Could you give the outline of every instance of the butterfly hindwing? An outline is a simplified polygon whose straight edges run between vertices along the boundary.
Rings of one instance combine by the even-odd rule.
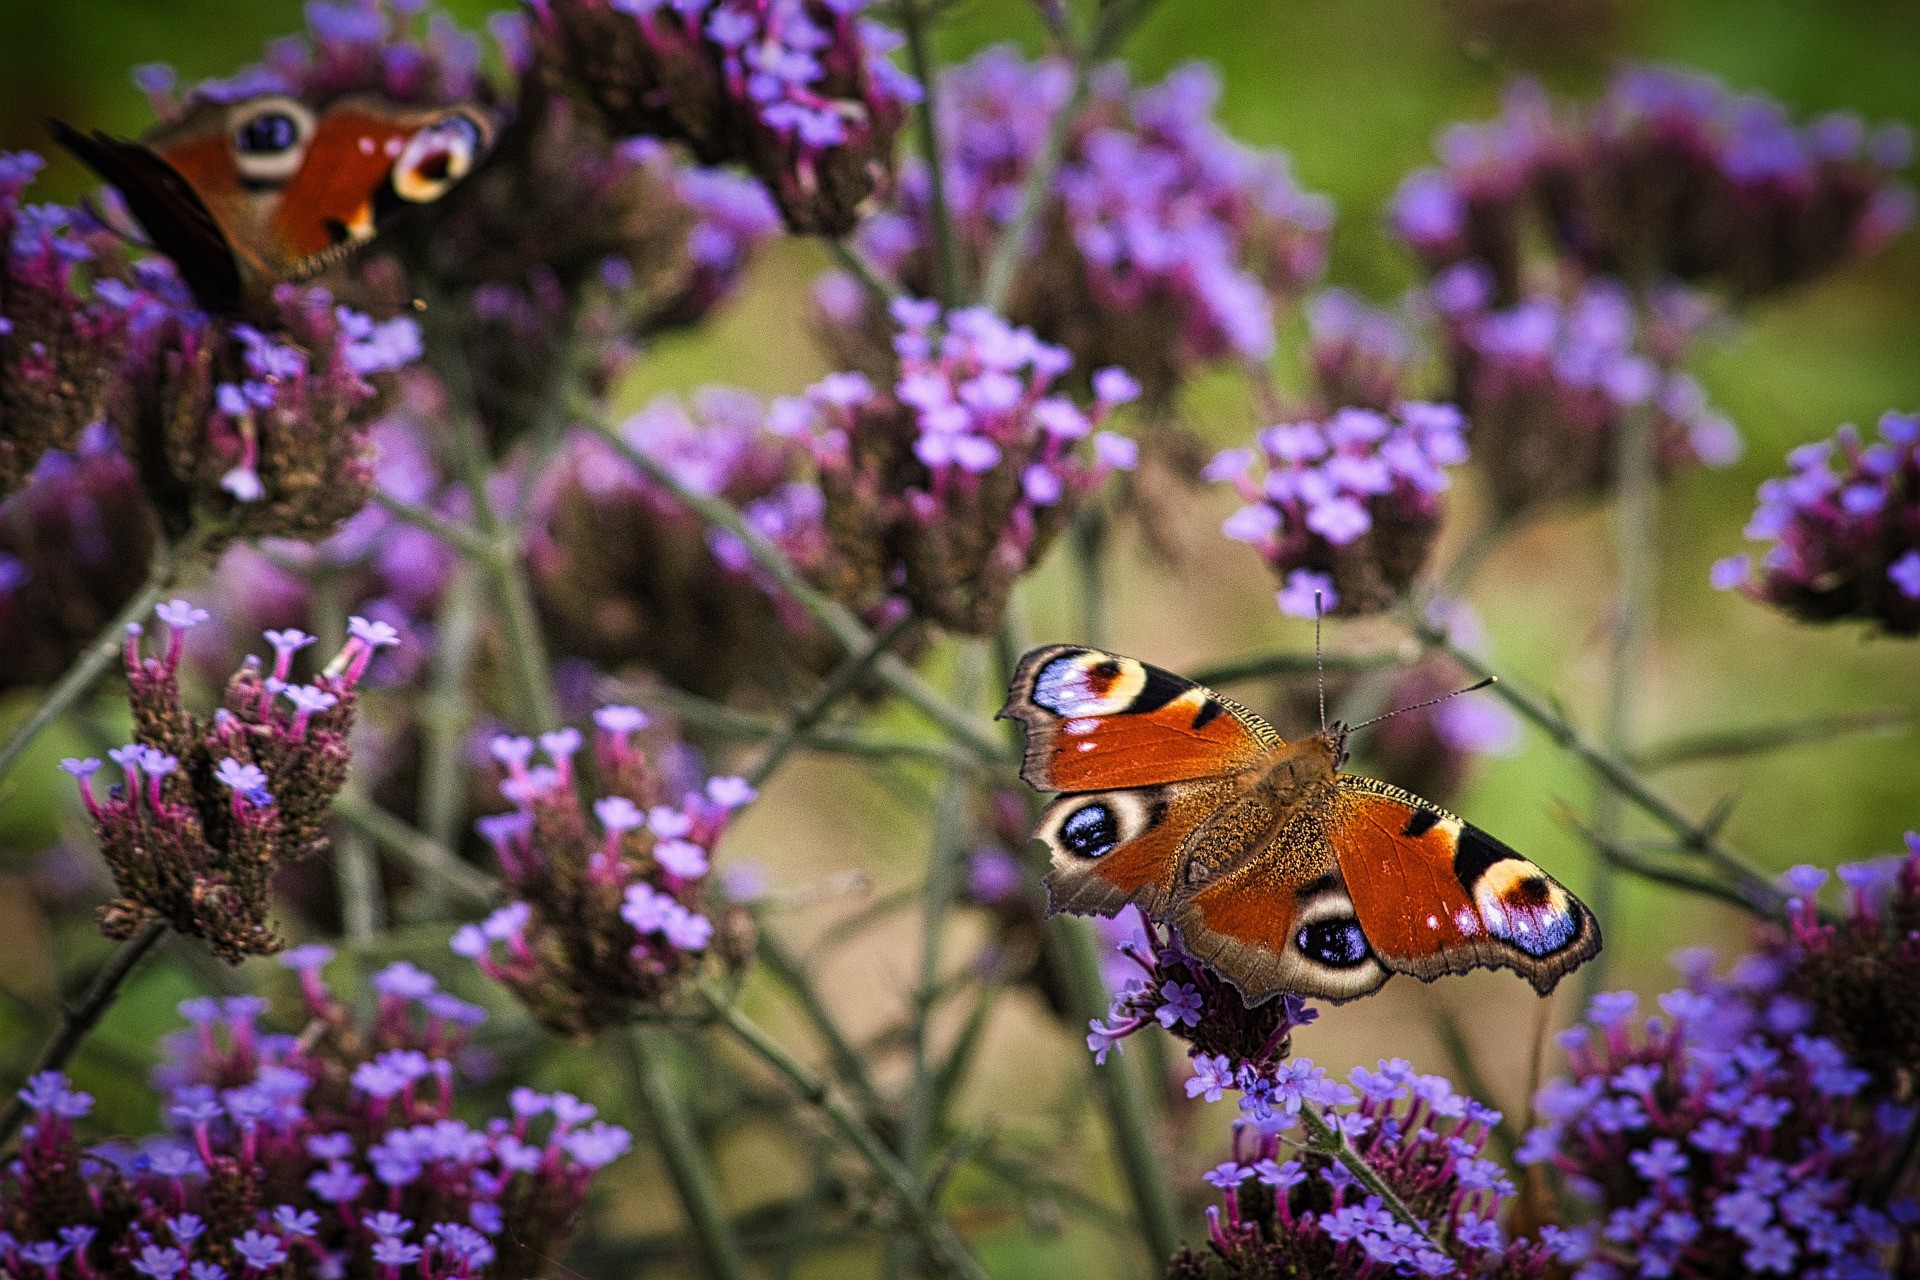
[[[1197,830],[1231,798],[1235,783],[1226,779],[1198,779],[1140,788],[1060,795],[1042,813],[1033,834],[1048,846],[1051,867],[1046,878],[1050,910],[1110,917],[1131,903],[1153,917],[1163,916],[1179,889],[1188,847]]]
[[[1598,922],[1582,903],[1538,866],[1479,829],[1413,795],[1369,778],[1339,775],[1324,833],[1353,900],[1354,910],[1372,952],[1386,968],[1429,980],[1479,967],[1503,967],[1518,972],[1544,995],[1560,978],[1601,949]]]
[[[1020,663],[1001,717],[1021,720],[1027,734],[1022,777],[1039,790],[1100,791],[1232,775],[1256,765],[1281,739],[1259,716],[1197,684],[1137,660],[1077,646],[1055,646],[1033,650]]]

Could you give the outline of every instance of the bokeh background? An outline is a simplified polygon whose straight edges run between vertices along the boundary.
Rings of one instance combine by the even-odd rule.
[[[1794,445],[1920,402],[1920,236],[1910,232],[1888,252],[1756,312],[1697,366],[1704,383],[1747,440],[1744,458],[1727,470],[1690,472],[1660,495],[1658,614],[1637,688],[1637,732],[1642,743],[1826,712],[1894,707],[1908,722],[1890,731],[1659,773],[1656,782],[1695,814],[1736,796],[1727,838],[1768,869],[1852,860],[1895,849],[1920,810],[1920,642],[1877,640],[1851,625],[1810,629],[1706,583],[1709,562],[1738,549],[1755,488]],[[1403,174],[1430,159],[1433,134],[1448,121],[1489,117],[1509,76],[1529,72],[1570,93],[1591,92],[1620,57],[1677,62],[1774,95],[1806,114],[1840,107],[1920,126],[1920,4],[1900,0],[1166,0],[1126,50],[1143,80],[1197,57],[1224,75],[1223,123],[1244,141],[1290,150],[1303,186],[1332,196],[1339,208],[1329,280],[1385,302],[1413,281],[1412,264],[1383,233],[1382,208]],[[230,71],[301,21],[295,0],[0,0],[0,148],[44,148],[43,116],[136,134],[150,122],[127,70],[138,62],[172,62],[185,82]],[[1607,513],[1593,510],[1532,524],[1485,565],[1472,592],[1496,664],[1594,724],[1602,694],[1604,621],[1614,586]],[[728,857],[757,862],[775,886],[808,886],[849,867],[870,873],[871,890],[827,893],[778,922],[799,942],[919,874],[927,850],[926,806],[848,767],[806,760],[729,837]],[[1198,494],[1180,516],[1182,556],[1154,556],[1123,536],[1111,607],[1111,646],[1178,669],[1258,649],[1309,646],[1311,628],[1274,612],[1271,582],[1252,551],[1214,534],[1232,499]],[[1435,1028],[1441,1014],[1457,1023],[1497,1105],[1521,1111],[1537,1002],[1516,977],[1481,973],[1428,988],[1404,978],[1373,999],[1327,1012],[1295,1045],[1333,1069],[1396,1053],[1429,1070],[1458,1071]],[[1016,1147],[1048,1150],[1051,1171],[1114,1203],[1074,1038],[1017,994],[1001,1003],[966,1109]],[[633,401],[718,381],[794,393],[827,369],[804,324],[808,281],[824,264],[814,248],[796,242],[764,255],[741,296],[706,330],[656,348],[625,393]],[[12,1080],[39,1039],[37,1014],[97,940],[50,932],[20,888],[64,819],[31,761],[0,800],[0,986],[6,995],[0,1061]],[[1514,754],[1484,763],[1455,807],[1582,889],[1593,883],[1591,857],[1556,814],[1562,802],[1584,808],[1592,791],[1581,769],[1529,730]],[[997,1275],[1115,1274],[1141,1265],[1122,1238],[963,1183],[959,1214]],[[1663,990],[1671,950],[1701,941],[1737,945],[1747,925],[1715,904],[1631,883],[1606,922],[1608,984]],[[138,1090],[115,1096],[172,1021],[171,1004],[206,980],[179,947],[131,988],[78,1068],[116,1122],[144,1124]],[[823,972],[828,996],[858,1034],[878,1031],[904,1007],[918,952],[910,914],[840,951]],[[996,39],[1037,46],[1038,27],[1022,0],[958,0],[941,30],[942,56],[957,59]],[[783,1194],[776,1135],[744,1127],[729,1135],[719,1157],[730,1201],[742,1209]],[[1191,389],[1183,418],[1215,444],[1239,443],[1258,424],[1241,384],[1224,376]],[[1026,613],[1036,640],[1078,639],[1069,570],[1057,557],[1026,585]],[[641,1154],[608,1207],[616,1234],[669,1229],[676,1215]],[[1216,1108],[1168,1152],[1186,1186],[1221,1150],[1226,1108]],[[41,198],[72,198],[88,186],[75,164],[56,159]],[[872,1259],[857,1251],[821,1255],[802,1274],[858,1274]],[[1388,632],[1342,625],[1328,639],[1340,647],[1386,643]],[[1472,524],[1472,484],[1459,497],[1449,550]],[[473,26],[495,5],[462,0],[449,7]],[[1571,982],[1550,1011],[1562,1023],[1576,1012]],[[1270,708],[1280,691],[1251,686],[1235,693]]]

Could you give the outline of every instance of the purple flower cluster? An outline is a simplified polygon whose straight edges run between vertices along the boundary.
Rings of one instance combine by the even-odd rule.
[[[1132,469],[1139,457],[1135,441],[1098,428],[1112,409],[1139,396],[1139,385],[1119,368],[1093,374],[1094,406],[1089,413],[1055,390],[1072,357],[980,307],[942,313],[934,303],[901,299],[893,307],[899,376],[890,392],[878,390],[863,373],[838,373],[821,380],[801,399],[778,402],[768,420],[769,430],[805,437],[818,464],[827,523],[841,563],[838,592],[862,608],[901,593],[924,618],[969,634],[989,634],[997,625],[1013,585],[1039,558],[1085,499],[1115,470]]]
[[[1717,285],[1739,300],[1751,300],[1810,280],[1881,247],[1913,219],[1914,193],[1894,180],[1910,158],[1910,133],[1897,124],[1870,130],[1857,116],[1837,113],[1797,126],[1781,104],[1757,95],[1739,95],[1700,75],[1652,67],[1629,67],[1617,74],[1596,106],[1557,117],[1538,87],[1526,81],[1511,90],[1504,116],[1488,124],[1454,126],[1438,142],[1443,168],[1423,170],[1405,180],[1391,216],[1398,234],[1432,270],[1475,259],[1493,270],[1502,303],[1514,302],[1522,291],[1522,244],[1536,228],[1585,270],[1643,280],[1673,278]]]
[[[1639,318],[1624,286],[1605,279],[1592,280],[1566,298],[1542,292],[1504,309],[1494,307],[1492,278],[1484,264],[1466,263],[1445,270],[1432,284],[1431,299],[1442,326],[1456,400],[1469,418],[1476,460],[1486,473],[1496,512],[1509,518],[1543,505],[1604,495],[1614,482],[1616,439],[1630,413],[1650,413],[1655,464],[1665,475],[1694,464],[1725,465],[1737,458],[1742,444],[1733,426],[1709,406],[1699,382],[1675,368],[1703,320],[1697,300],[1675,292],[1658,297],[1648,315]]]
[[[740,164],[765,181],[792,231],[838,235],[851,230],[861,211],[890,182],[893,142],[920,87],[886,61],[898,37],[858,15],[867,0],[543,0],[534,7],[541,37],[559,70],[592,101],[615,133],[684,141],[705,165]]]
[[[456,1059],[485,1011],[438,990],[433,977],[402,961],[373,976],[378,1008],[367,1023],[356,1022],[319,976],[330,949],[310,944],[284,957],[302,978],[307,1031],[298,1037],[258,1026],[267,1002],[253,996],[190,999],[180,1005],[192,1028],[170,1039],[170,1057],[157,1072],[168,1132],[136,1143],[112,1142],[82,1150],[73,1128],[93,1102],[56,1072],[35,1076],[21,1095],[33,1113],[18,1156],[0,1171],[0,1264],[13,1275],[80,1280],[244,1280],[255,1275],[314,1280],[348,1275],[426,1280],[507,1280],[541,1273],[562,1246],[594,1174],[631,1145],[627,1131],[594,1119],[595,1108],[569,1095],[514,1090],[511,1113],[476,1128],[454,1117]]]
[[[672,771],[638,741],[650,718],[636,707],[611,705],[596,711],[593,761],[603,794],[588,807],[573,760],[585,744],[579,731],[567,728],[543,734],[538,743],[547,763],[534,763],[535,740],[501,734],[490,750],[506,773],[499,790],[514,809],[479,819],[478,830],[492,847],[515,901],[453,935],[452,948],[512,990],[545,1025],[563,1035],[581,1036],[631,1020],[637,1011],[662,1009],[712,953],[734,963],[751,954],[751,927],[743,911],[730,907],[718,922],[704,911],[712,854],[734,810],[754,799],[753,789],[740,777],[711,777],[700,790],[676,790]]]
[[[1751,556],[1735,555],[1714,564],[1711,581],[1720,589],[1738,588],[1803,620],[1826,621],[1849,617],[1871,619],[1896,636],[1920,634],[1920,414],[1886,413],[1879,422],[1879,439],[1868,444],[1852,426],[1843,426],[1831,439],[1800,446],[1786,456],[1792,474],[1761,483],[1757,507],[1745,530],[1748,539],[1773,543],[1754,566]]]
[[[1483,1154],[1500,1114],[1459,1093],[1441,1076],[1417,1074],[1405,1059],[1381,1061],[1377,1070],[1354,1068],[1344,1086],[1304,1059],[1290,1060],[1263,1110],[1235,1125],[1232,1156],[1204,1176],[1223,1196],[1223,1205],[1208,1208],[1210,1256],[1183,1250],[1166,1273],[1170,1280],[1200,1280],[1220,1273],[1249,1280],[1297,1276],[1368,1280],[1391,1276],[1452,1276],[1536,1280],[1547,1273],[1548,1253],[1534,1241],[1509,1241],[1497,1222],[1502,1205],[1516,1190],[1503,1168]],[[1421,1226],[1401,1221],[1347,1169],[1307,1141],[1286,1141],[1303,1105],[1312,1105],[1390,1188]],[[1214,1099],[1222,1086],[1203,1059],[1188,1091]]]
[[[537,598],[556,650],[612,669],[636,662],[680,686],[710,697],[740,690],[779,691],[801,672],[824,673],[839,657],[837,646],[754,562],[734,535],[708,525],[599,436],[583,432],[569,438],[533,495],[529,560]],[[707,388],[689,405],[664,397],[626,421],[622,436],[634,449],[662,462],[693,492],[729,501],[753,529],[778,546],[804,577],[824,588],[830,585],[834,551],[825,527],[823,495],[805,478],[810,458],[801,442],[766,431],[767,406],[749,393]]]
[[[25,485],[41,456],[51,450],[73,451],[85,429],[115,407],[116,365],[127,336],[128,316],[94,291],[92,275],[97,249],[81,215],[56,204],[25,204],[22,197],[44,163],[37,154],[0,152],[0,499]]]
[[[1329,413],[1339,408],[1361,408],[1386,413],[1408,397],[1419,355],[1402,316],[1369,305],[1344,289],[1332,288],[1314,295],[1305,307],[1310,339],[1308,362],[1320,408]]]
[[[43,455],[27,486],[0,507],[0,650],[9,656],[0,669],[0,688],[44,685],[59,677],[139,587],[152,552],[154,533],[132,466],[119,451],[111,428],[99,423],[83,431],[74,452],[51,451]]]
[[[1340,408],[1324,421],[1299,421],[1270,427],[1258,433],[1254,447],[1226,449],[1216,456],[1202,474],[1213,482],[1231,482],[1246,503],[1224,522],[1223,533],[1257,548],[1284,584],[1277,599],[1282,612],[1311,619],[1319,608],[1330,614],[1363,615],[1389,608],[1420,571],[1439,528],[1443,494],[1450,484],[1446,469],[1466,458],[1462,416],[1453,406],[1414,401],[1397,404],[1390,413],[1358,408]]]
[[[1297,996],[1285,994],[1249,1007],[1231,983],[1185,949],[1175,932],[1140,921],[1142,936],[1120,942],[1117,951],[1134,973],[1109,975],[1120,986],[1105,1020],[1090,1021],[1086,1040],[1098,1063],[1135,1032],[1155,1024],[1187,1043],[1195,1074],[1187,1085],[1188,1096],[1216,1101],[1226,1089],[1242,1092],[1241,1109],[1264,1121],[1277,1112],[1296,1114],[1303,1099],[1324,1101],[1317,1092],[1299,1092],[1310,1083],[1301,1073],[1302,1064],[1289,1060],[1291,1030],[1312,1022],[1318,1014]]]
[[[1251,150],[1228,137],[1214,120],[1220,84],[1210,67],[1189,63],[1155,86],[1135,89],[1118,63],[1097,70],[1088,100],[1071,127],[1065,154],[1006,307],[1009,316],[1071,352],[1082,371],[1117,364],[1134,374],[1158,402],[1200,364],[1224,358],[1263,363],[1274,350],[1273,306],[1321,274],[1331,221],[1330,203],[1297,187],[1284,152]],[[1073,76],[1064,58],[1030,61],[1000,45],[943,75],[940,126],[946,160],[945,191],[969,270],[981,272],[1020,207],[1022,186],[1044,148],[1051,116],[1066,107]],[[934,293],[930,178],[923,165],[906,165],[895,206],[866,222],[858,240],[867,254],[918,295]],[[863,324],[862,301],[844,276],[823,281],[822,307],[834,327]]]
[[[331,802],[346,781],[358,683],[377,649],[397,641],[391,628],[355,617],[347,644],[333,662],[303,685],[292,682],[293,660],[314,638],[297,631],[267,633],[276,657],[270,673],[253,657],[227,682],[223,706],[204,722],[184,706],[178,676],[187,630],[208,620],[206,611],[178,599],[155,610],[171,633],[163,657],[143,657],[140,626],[129,627],[124,660],[134,724],[134,741],[109,753],[123,780],[96,796],[92,778],[103,766],[99,759],[66,759],[60,767],[74,776],[120,896],[103,911],[102,928],[111,937],[129,937],[148,919],[157,917],[231,961],[281,948],[266,919],[271,876],[280,863],[326,850],[325,827]]]

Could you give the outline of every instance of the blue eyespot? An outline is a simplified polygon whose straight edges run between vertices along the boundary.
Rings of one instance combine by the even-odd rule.
[[[1113,811],[1104,804],[1096,802],[1086,805],[1070,814],[1060,826],[1059,835],[1062,844],[1074,855],[1090,859],[1098,858],[1110,852],[1119,842],[1118,824]]]
[[[1364,963],[1370,958],[1370,948],[1356,920],[1350,917],[1338,917],[1315,921],[1301,928],[1296,937],[1296,944],[1300,951],[1315,962],[1337,969],[1353,968]]]
[[[243,154],[270,155],[285,152],[297,146],[300,140],[300,127],[290,114],[282,112],[266,112],[253,117],[240,126],[235,137],[235,145]]]

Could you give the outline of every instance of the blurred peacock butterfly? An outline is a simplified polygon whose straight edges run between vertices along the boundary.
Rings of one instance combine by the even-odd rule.
[[[1340,1001],[1371,993],[1397,971],[1427,980],[1484,966],[1519,971],[1542,995],[1602,947],[1597,921],[1584,905],[1531,861],[1462,819],[1386,783],[1340,772],[1349,728],[1339,723],[1290,744],[1250,710],[1163,669],[1094,649],[1055,645],[1030,652],[1018,666],[1002,716],[1019,720],[1027,733],[1022,777],[1036,789],[1063,792],[1044,809],[1034,833],[1051,852],[1050,910],[1111,917],[1129,904],[1178,931],[1188,950],[1226,975],[1250,1003],[1284,992]]]
[[[201,308],[227,315],[257,309],[280,282],[310,278],[371,239],[391,212],[437,200],[470,171],[494,141],[495,123],[479,106],[406,107],[369,93],[343,97],[317,111],[293,96],[266,94],[229,101],[199,99],[183,117],[134,142],[49,121],[52,136],[117,190],[153,248],[173,260]]]

